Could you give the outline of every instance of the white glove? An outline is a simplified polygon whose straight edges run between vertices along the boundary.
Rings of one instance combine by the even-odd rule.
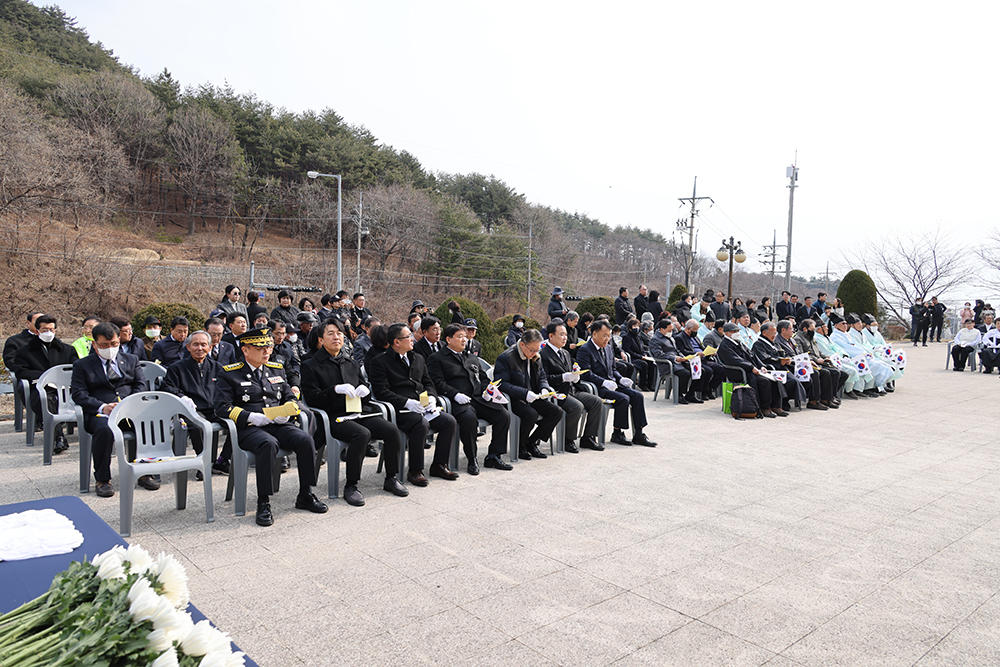
[[[355,388],[355,393],[358,398],[363,398],[367,396],[371,393],[369,388],[365,385],[361,384]]]
[[[578,380],[579,376],[572,372],[566,372],[561,375],[563,382],[574,382]]]
[[[344,383],[335,386],[335,392],[340,394],[354,398],[357,397],[354,387],[350,384]]]
[[[633,381],[629,378],[625,377],[626,378],[622,378],[621,383],[625,388],[630,388],[634,385]]]
[[[420,402],[414,399],[407,399],[404,408],[412,412],[422,413],[424,409]]]
[[[180,398],[181,402],[193,412],[197,412],[196,406],[194,402],[190,397],[186,396],[181,396]]]
[[[462,393],[457,393],[455,397],[455,402],[461,405],[465,405],[471,402],[470,397]]]
[[[539,395],[529,390],[527,393],[526,400],[529,404],[533,402],[539,398]]]
[[[285,424],[289,422],[290,418],[291,417],[285,416],[281,416],[274,419],[272,423],[279,424]]]
[[[436,407],[436,397],[432,395],[428,395],[428,403],[427,408],[430,409]]]
[[[248,414],[248,421],[251,425],[260,427],[266,425],[273,423],[271,419],[267,418],[264,414],[260,413],[252,412]]]
[[[602,382],[602,386],[609,391],[613,391],[617,389],[618,385],[612,380],[609,379]]]

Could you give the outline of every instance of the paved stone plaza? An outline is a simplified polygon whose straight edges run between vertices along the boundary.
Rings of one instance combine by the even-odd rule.
[[[367,459],[362,485],[368,505],[355,509],[336,499],[325,516],[293,510],[295,474],[284,476],[285,490],[274,499],[275,526],[262,529],[224,502],[225,477],[213,477],[216,521],[206,525],[200,484],[191,482],[187,511],[175,511],[169,479],[157,493],[137,489],[132,543],[179,556],[191,579],[192,601],[262,665],[612,665],[917,665],[921,667],[999,664],[1000,656],[1000,442],[996,437],[998,376],[944,371],[945,344],[908,349],[911,365],[891,397],[847,402],[840,411],[794,413],[787,419],[738,422],[720,413],[720,401],[690,407],[646,401],[656,449],[618,446],[520,463],[512,473],[486,469],[476,478],[463,474],[455,483],[437,479],[402,500],[382,492],[373,459]],[[0,501],[8,503],[77,493],[78,453],[74,436],[70,451],[43,468],[40,447],[29,449],[9,421],[0,425]],[[113,528],[118,526],[119,500],[83,497]],[[325,474],[317,493],[326,495]]]

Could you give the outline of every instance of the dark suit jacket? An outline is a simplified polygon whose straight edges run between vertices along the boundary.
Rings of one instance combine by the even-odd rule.
[[[34,382],[48,369],[58,365],[72,364],[79,358],[73,347],[63,343],[56,337],[48,347],[48,355],[44,350],[44,343],[36,336],[32,336],[30,341],[15,352],[11,369],[19,380],[29,380]]]
[[[178,342],[169,335],[155,344],[148,360],[156,362],[166,367],[168,367],[179,361],[182,357],[182,353],[185,349],[183,342]]]
[[[631,331],[622,336],[622,349],[634,360],[639,359],[643,356],[649,353],[643,349],[642,341],[640,340],[638,331],[633,335]]]
[[[617,383],[621,381],[622,376],[614,367],[614,361],[608,359],[607,348],[599,348],[592,340],[588,340],[585,344],[578,349],[577,360],[580,367],[590,371],[589,376],[586,380],[596,384],[600,390],[602,381],[610,379]]]
[[[413,351],[417,354],[421,356],[426,360],[434,353],[429,342],[424,338],[423,338],[415,343]],[[439,350],[447,346],[443,341],[438,341],[437,345]]]
[[[409,368],[402,360],[398,353],[389,350],[373,358],[366,366],[375,399],[390,403],[398,411],[403,410],[407,399],[418,400],[420,392],[427,391],[429,395],[438,396],[434,386],[427,372],[425,358],[412,352],[408,352]]]
[[[454,400],[458,392],[470,397],[477,408],[504,409],[501,405],[482,399],[482,392],[490,382],[477,357],[464,353],[457,355],[447,347],[432,355],[427,361],[428,372],[439,394]]]
[[[615,315],[616,323],[623,326],[629,314],[635,314],[635,312],[632,304],[627,298],[620,296],[615,299],[614,305],[615,307]]]
[[[35,337],[28,329],[24,329],[20,333],[10,336],[5,342],[2,355],[4,364],[9,370],[13,364],[14,355],[19,348],[27,344],[28,341]]]
[[[683,331],[675,333],[673,337],[677,351],[683,356],[689,356],[705,349],[698,340],[697,335],[689,336]]]
[[[134,336],[128,343],[124,342],[121,343],[121,352],[126,352],[138,357],[141,362],[147,360],[147,356],[145,346],[142,340]]]
[[[790,317],[795,317],[795,306],[790,302],[786,302],[782,299],[775,307],[775,312],[777,316],[778,320],[788,319]]]
[[[743,369],[749,379],[753,373],[753,369],[759,367],[759,363],[755,361],[750,352],[740,343],[726,336],[721,345],[717,354],[719,362],[726,366],[735,366]],[[731,381],[741,381],[742,377],[736,372],[727,368],[726,370],[727,378]]]
[[[573,371],[573,360],[567,348],[559,349],[551,345],[546,345],[541,348],[540,354],[543,368],[546,374],[549,385],[561,393],[572,395],[576,393],[576,384],[562,380],[562,374]],[[586,378],[585,374],[582,378]]]
[[[119,352],[116,361],[121,377],[114,383],[109,381],[104,365],[104,360],[94,353],[74,362],[71,383],[71,392],[74,403],[82,407],[85,415],[89,417],[97,414],[103,404],[114,403],[130,395],[145,391],[145,381],[138,358],[133,355]]]
[[[343,416],[346,412],[346,396],[336,393],[335,386],[341,384],[349,384],[355,387],[364,384],[360,364],[343,350],[337,357],[333,357],[322,347],[301,365],[301,390],[304,398],[310,407],[323,410],[332,417]],[[361,398],[363,412],[370,412],[371,395]]]
[[[672,336],[663,334],[657,329],[652,338],[650,344],[650,350],[651,356],[658,360],[657,364],[664,364],[668,362],[679,364],[676,360],[678,353],[675,342]]]
[[[500,381],[499,389],[505,394],[520,400],[526,400],[528,390],[537,394],[550,390],[541,362],[540,358],[532,361],[526,361],[521,358],[516,344],[501,354],[497,359],[494,368],[494,379]]]
[[[753,355],[761,365],[774,370],[790,370],[790,366],[782,366],[780,359],[790,356],[778,345],[778,336],[773,343],[762,334],[754,344],[752,348]]]
[[[217,387],[217,379],[222,366],[209,357],[205,358],[200,371],[196,362],[189,356],[169,367],[159,390],[179,396],[186,396],[194,402],[198,412],[210,417],[214,416]]]
[[[710,308],[714,314],[716,320],[721,318],[726,321],[731,320],[731,312],[730,305],[725,302],[720,303],[714,300],[710,305]]]

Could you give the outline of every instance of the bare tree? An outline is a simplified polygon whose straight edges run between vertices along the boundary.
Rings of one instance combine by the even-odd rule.
[[[179,187],[188,197],[188,234],[194,234],[195,221],[199,200],[210,202],[219,195],[230,191],[234,161],[238,151],[231,127],[208,111],[192,107],[177,109],[167,133],[168,142],[175,155]]]
[[[888,310],[902,322],[908,322],[907,309],[909,305],[943,293],[968,281],[968,277],[964,250],[952,245],[948,235],[939,228],[923,233],[900,235],[889,235],[879,240],[863,245],[852,256],[844,256],[848,265],[860,265],[874,281],[880,299]]]
[[[997,248],[1000,248],[1000,228],[993,228],[986,236],[985,240],[979,243],[975,253],[989,271],[983,274],[977,274],[981,281],[981,287],[993,291],[1000,291],[1000,256],[997,252]]]

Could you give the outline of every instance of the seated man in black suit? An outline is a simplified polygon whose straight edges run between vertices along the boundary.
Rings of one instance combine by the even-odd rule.
[[[512,466],[501,457],[507,446],[510,422],[509,414],[504,406],[482,398],[483,391],[490,382],[477,358],[465,352],[467,342],[466,327],[457,323],[448,325],[443,332],[445,347],[427,360],[428,372],[439,394],[448,397],[452,403],[452,414],[458,423],[459,434],[468,462],[468,472],[472,475],[478,475],[477,448],[478,420],[483,419],[492,426],[492,435],[488,453],[484,460],[484,466],[504,470],[511,470]]]
[[[619,444],[626,445],[637,444],[651,447],[655,447],[657,443],[649,439],[642,431],[647,424],[642,393],[632,388],[633,383],[630,379],[621,375],[615,368],[611,353],[611,328],[607,320],[597,319],[590,328],[591,338],[578,349],[577,360],[581,368],[589,370],[590,374],[587,379],[596,385],[600,398],[614,400],[614,428],[610,441]],[[629,427],[629,413],[632,418],[633,437],[631,442],[625,437],[624,432]]]
[[[246,316],[240,313],[234,313],[226,316],[226,325],[229,329],[229,333],[224,334],[221,340],[233,346],[237,362],[243,360],[242,351],[242,347],[236,339],[250,328],[250,324],[247,320]]]
[[[692,382],[688,362],[677,361],[678,354],[672,333],[673,325],[672,321],[668,319],[661,319],[657,325],[658,329],[654,334],[650,343],[650,351],[660,369],[660,375],[664,376],[673,373],[678,379],[679,404],[700,403],[705,402],[697,397],[696,392],[706,393],[707,381],[711,376],[703,371],[700,378]]]
[[[220,318],[209,318],[205,321],[204,330],[209,334],[211,346],[208,357],[222,366],[226,366],[239,360],[234,346],[230,343],[223,340],[225,332],[225,322]],[[186,356],[187,349],[181,356]]]
[[[704,353],[704,347],[697,337],[699,325],[696,320],[692,319],[686,322],[683,329],[673,336],[676,348],[679,355],[684,357],[693,355],[697,355],[702,358],[702,373],[703,383],[702,398],[711,400],[717,398],[720,393],[719,389],[725,378],[725,374],[721,364],[717,362],[717,357],[710,356],[706,357]]]
[[[181,359],[181,355],[189,332],[189,323],[186,317],[179,316],[172,318],[169,335],[159,341],[154,345],[149,360],[168,368]]]
[[[143,341],[134,336],[131,322],[125,317],[118,316],[110,319],[109,321],[119,327],[119,335],[121,352],[125,352],[134,355],[141,361],[145,361],[147,357]]]
[[[847,373],[836,369],[830,361],[820,353],[814,341],[815,331],[815,321],[810,318],[805,318],[798,324],[799,330],[792,340],[796,350],[797,354],[808,354],[813,366],[812,383],[820,388],[819,403],[812,397],[806,407],[811,409],[838,409],[841,402],[834,396],[846,381]]]
[[[811,388],[811,384],[807,381],[803,382],[797,379],[792,358],[795,354],[790,354],[787,349],[780,344],[782,337],[778,335],[778,324],[768,321],[761,324],[760,336],[752,346],[751,351],[755,359],[761,363],[767,369],[787,372],[786,381],[779,386],[782,393],[782,406],[784,410],[788,410],[789,393],[800,391],[800,384],[803,395],[807,395]],[[790,326],[789,322],[783,321],[786,325]]]
[[[18,347],[14,353],[9,369],[15,374],[18,380],[27,380],[31,382],[32,390],[29,397],[31,407],[36,419],[36,424],[27,424],[26,428],[42,429],[43,418],[40,399],[35,389],[35,383],[44,372],[55,366],[73,364],[78,358],[76,351],[56,338],[57,318],[39,313],[35,318],[33,324],[38,334],[30,337],[27,344]],[[58,423],[53,444],[53,453],[58,454],[67,450],[69,446],[63,431],[63,423]],[[54,413],[58,408],[57,398],[54,391],[50,390],[46,407]]]
[[[574,370],[574,362],[566,348],[569,336],[566,325],[553,321],[546,326],[549,341],[541,350],[540,355],[550,386],[556,391],[567,396],[558,403],[566,413],[566,435],[565,450],[572,453],[578,453],[579,449],[575,443],[579,429],[579,422],[585,410],[587,417],[580,447],[601,451],[605,448],[598,443],[597,438],[602,412],[602,401],[598,396],[584,391],[577,391],[576,387],[582,376],[578,369]]]
[[[352,507],[365,505],[364,496],[358,488],[364,459],[373,439],[383,441],[385,470],[384,490],[402,498],[410,493],[397,478],[400,441],[400,430],[383,418],[377,409],[371,405],[370,390],[363,379],[360,363],[347,353],[343,346],[346,326],[340,319],[331,317],[318,324],[313,331],[319,343],[319,349],[302,364],[302,385],[303,395],[312,410],[323,410],[330,419],[330,436],[346,443],[346,448],[342,453],[342,459],[346,461],[346,476],[343,497]],[[348,413],[347,397],[360,399],[360,412]],[[340,417],[356,417],[360,413],[362,417],[337,421]],[[339,465],[338,461],[331,459],[328,465]]]
[[[424,357],[425,361],[433,354],[437,352],[445,346],[441,343],[442,327],[441,321],[436,316],[424,316],[420,323],[420,339],[416,341],[413,347],[414,352]]]
[[[375,399],[390,403],[396,409],[396,424],[407,436],[409,455],[407,479],[411,485],[423,487],[429,484],[423,473],[424,459],[424,442],[428,433],[432,431],[438,434],[430,475],[449,480],[457,480],[458,474],[447,468],[450,450],[457,428],[455,417],[444,412],[428,414],[420,401],[420,394],[427,392],[430,409],[436,406],[436,390],[427,372],[425,358],[413,352],[413,340],[409,328],[400,322],[389,327],[387,331],[389,346],[385,352],[365,363]]]
[[[19,348],[27,344],[28,341],[37,336],[37,330],[35,327],[35,320],[44,313],[38,311],[27,313],[26,323],[27,327],[20,332],[9,337],[5,340],[2,357],[5,367],[9,369],[13,366],[14,355]]]
[[[145,380],[137,357],[126,353],[119,353],[120,343],[118,328],[109,322],[100,322],[92,330],[94,354],[90,354],[74,362],[71,384],[72,397],[75,404],[82,407],[85,419],[84,427],[92,436],[92,455],[96,484],[95,493],[101,497],[111,497],[114,493],[111,483],[110,464],[114,449],[114,437],[108,422],[108,417],[116,405],[127,396],[145,391]],[[147,474],[137,480],[139,485],[150,490],[157,490],[160,483]],[[129,458],[134,458],[135,452],[134,444],[130,444]]]
[[[518,457],[527,460],[548,458],[537,448],[540,442],[551,438],[552,432],[561,419],[564,412],[559,406],[540,398],[541,394],[551,391],[539,356],[542,340],[541,333],[534,329],[528,329],[522,333],[521,338],[499,356],[494,366],[494,379],[500,381],[499,388],[510,400],[511,410],[521,419],[518,444]]]
[[[640,336],[640,324],[638,320],[632,319],[627,322],[625,331],[622,338],[622,350],[630,356],[630,362],[638,372],[638,386],[641,391],[653,391],[653,368],[651,363],[642,358],[649,355],[649,351],[644,348]]]
[[[263,412],[264,408],[278,406],[296,399],[289,386],[281,365],[269,361],[274,342],[268,329],[255,329],[240,335],[239,340],[245,360],[222,368],[217,383],[215,413],[218,419],[228,418],[235,421],[239,448],[254,453],[257,494],[256,524],[267,527],[274,523],[269,499],[273,492],[273,472],[279,448],[293,451],[296,456],[299,481],[299,490],[294,507],[316,513],[325,513],[328,509],[311,490],[316,480],[316,453],[313,439],[308,433],[292,424],[287,416],[270,419]]]
[[[215,411],[217,380],[222,366],[210,357],[212,347],[210,334],[204,331],[197,331],[189,335],[186,344],[187,356],[168,368],[167,373],[159,390],[179,396],[192,409],[208,421],[215,421]],[[201,430],[189,428],[188,433],[191,439],[194,452],[201,454],[203,446]],[[217,452],[213,451],[213,471],[217,462]],[[202,471],[196,471],[196,479],[203,480]],[[231,451],[225,458],[228,462]]]
[[[719,361],[725,366],[741,368],[745,373],[747,384],[754,388],[763,417],[773,418],[780,416],[787,417],[788,413],[781,408],[781,395],[775,382],[765,377],[760,377],[760,373],[766,369],[755,359],[751,353],[739,340],[739,325],[727,321],[723,328],[725,337],[718,352]],[[743,381],[743,375],[736,369],[724,368],[725,374],[730,382],[739,383]]]

